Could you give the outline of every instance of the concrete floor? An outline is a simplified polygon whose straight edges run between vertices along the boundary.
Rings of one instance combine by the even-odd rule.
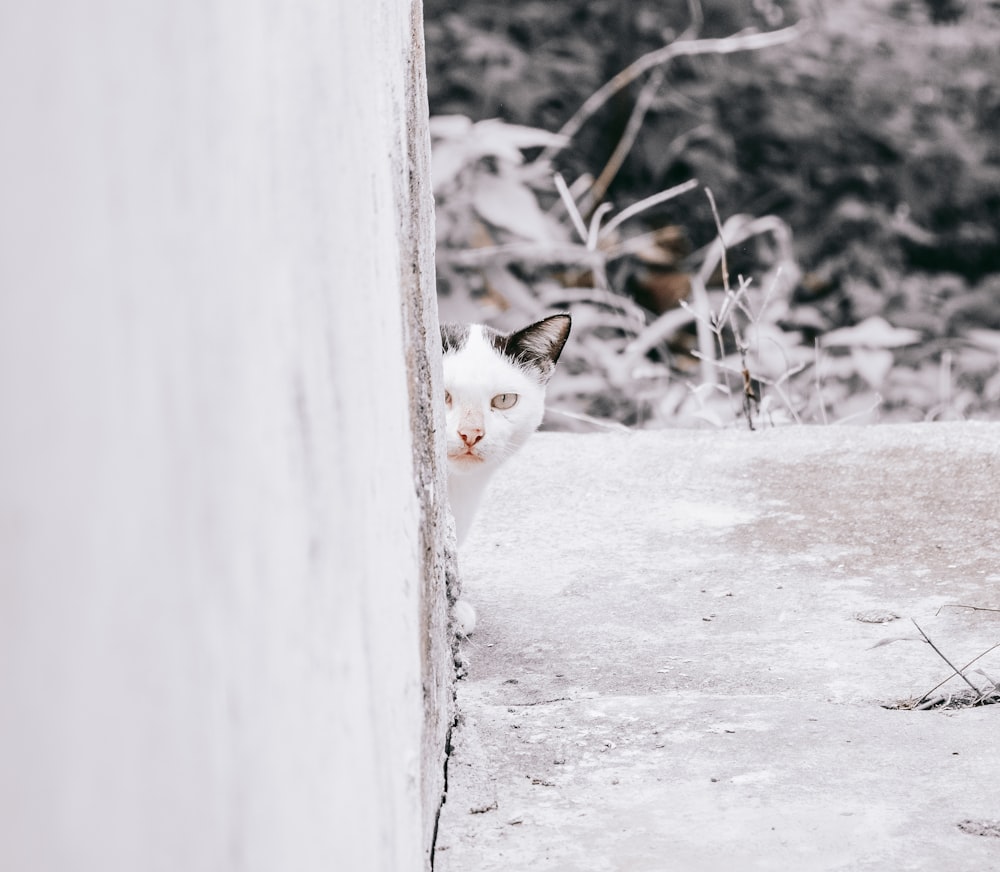
[[[882,706],[923,694],[951,673],[911,620],[959,667],[1000,640],[1000,613],[951,606],[1000,607],[1000,424],[965,424],[864,427],[793,428],[754,433],[674,431],[589,435],[539,433],[496,481],[461,558],[466,597],[479,609],[479,628],[462,646],[469,672],[458,686],[459,711],[437,844],[435,872],[657,870],[1000,870],[1000,766],[996,759],[1000,706],[948,711],[890,711]],[[1000,681],[999,648],[975,664]],[[965,687],[954,677],[945,690]]]

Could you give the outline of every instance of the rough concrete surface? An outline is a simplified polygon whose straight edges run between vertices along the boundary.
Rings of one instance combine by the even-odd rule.
[[[1000,613],[942,606],[1000,607],[1000,425],[965,423],[861,428],[794,428],[756,433],[671,431],[596,435],[538,434],[495,483],[461,558],[465,595],[479,608],[479,630],[462,646],[469,673],[458,685],[459,711],[435,861],[436,872],[507,870],[1000,870],[1000,782],[995,755],[1000,706],[932,711],[889,710],[882,705],[924,694],[951,672],[919,634],[911,619],[960,667],[1000,640]],[[1000,648],[975,664],[1000,679]]]

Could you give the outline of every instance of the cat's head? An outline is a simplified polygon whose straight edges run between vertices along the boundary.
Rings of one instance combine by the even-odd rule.
[[[551,316],[512,333],[505,334],[485,325],[444,324],[441,329],[442,339],[449,473],[460,474],[494,468],[517,450],[540,424],[544,413],[545,388],[570,332],[571,320],[567,313]]]

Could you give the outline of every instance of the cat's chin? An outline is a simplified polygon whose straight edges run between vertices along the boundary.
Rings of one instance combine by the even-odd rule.
[[[481,456],[465,452],[457,454],[449,454],[448,457],[449,466],[452,471],[459,473],[470,472],[482,469],[487,465],[486,459]]]

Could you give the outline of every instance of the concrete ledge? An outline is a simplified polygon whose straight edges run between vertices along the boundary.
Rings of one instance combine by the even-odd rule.
[[[961,666],[1000,640],[1000,613],[940,607],[954,604],[1000,607],[1000,425],[967,423],[867,428],[798,428],[756,433],[675,431],[604,435],[538,434],[493,488],[462,559],[466,596],[479,607],[479,631],[464,647],[470,674],[459,685],[460,726],[455,737],[435,869],[461,870],[984,869],[1000,866],[1000,839],[965,831],[1000,817],[993,751],[1000,709],[989,707],[948,713],[888,711],[880,704],[921,694],[949,675],[948,667],[918,635],[910,617]],[[978,662],[994,678],[1000,676],[1000,649]]]

